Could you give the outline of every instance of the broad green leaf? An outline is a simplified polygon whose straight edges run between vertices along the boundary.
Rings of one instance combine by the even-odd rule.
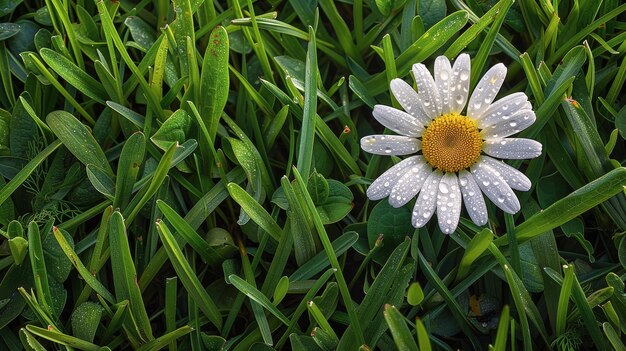
[[[419,282],[413,282],[409,287],[407,291],[407,301],[410,305],[415,306],[419,305],[423,300],[424,298],[424,293],[421,286]]]
[[[76,308],[72,314],[71,318],[72,330],[74,335],[79,338],[92,343],[101,319],[103,310],[101,306],[92,302],[85,302]]]
[[[26,304],[26,301],[22,298],[16,292],[19,287],[25,286],[29,288],[33,286],[31,271],[29,264],[17,265],[12,265],[5,271],[3,279],[0,282],[0,301],[4,301],[4,305],[0,311],[0,328],[3,328],[20,315]]]
[[[154,29],[138,16],[128,16],[124,22],[125,25],[129,28],[132,38],[137,45],[142,48],[146,51],[153,45],[156,39],[155,36]]]
[[[5,40],[17,34],[21,29],[20,25],[15,23],[0,23],[0,41]]]
[[[64,282],[69,276],[72,266],[71,259],[65,255],[63,248],[55,237],[47,233],[43,233],[43,241],[42,243],[48,274],[59,282]],[[59,235],[63,236],[68,246],[73,249],[74,247],[74,241],[72,236],[66,231],[62,229],[59,229]],[[50,230],[49,227],[46,229]]]
[[[437,23],[441,20],[446,16],[446,0],[419,0],[419,13],[423,21],[425,28],[429,28]]]
[[[46,121],[50,128],[54,133],[63,143],[71,153],[85,165],[92,164],[102,168],[107,174],[112,175],[114,174],[108,161],[104,153],[87,127],[83,124],[75,117],[69,113],[64,111],[53,111],[46,117]]]
[[[224,350],[224,347],[227,341],[223,338],[218,336],[212,335],[208,335],[202,332],[201,337],[203,344],[208,351],[220,351]]]
[[[143,162],[146,144],[144,133],[137,132],[129,137],[126,141],[122,149],[118,163],[114,197],[113,204],[114,208],[125,208],[132,195],[132,190],[137,178],[138,173]]]
[[[97,166],[92,164],[88,164],[86,168],[86,172],[89,180],[93,186],[96,190],[110,199],[114,199],[115,189],[115,184],[113,180],[104,170]]]
[[[104,104],[108,95],[101,84],[94,78],[61,54],[50,49],[44,48],[39,52],[43,59],[56,73],[82,93],[100,103]]]
[[[273,304],[276,305],[280,304],[280,303],[286,295],[288,291],[289,287],[289,280],[287,276],[283,276],[279,281],[274,290],[273,299]]]
[[[328,179],[329,192],[325,202],[318,205],[316,207],[321,219],[324,224],[329,224],[337,222],[344,218],[353,208],[353,197],[352,193],[346,185],[336,180]]]
[[[329,196],[329,191],[330,191],[328,182],[322,175],[318,173],[314,170],[308,180],[307,185],[307,189],[313,201],[317,206],[326,202]]]
[[[8,1],[4,1],[0,7],[0,17],[3,17],[7,15],[12,13],[17,6],[23,2],[23,0],[6,0]]]
[[[415,340],[406,323],[402,315],[395,306],[389,305],[385,305],[384,316],[393,337],[396,347],[400,350],[418,351],[418,347]]]
[[[6,121],[9,123],[8,129],[10,152],[12,156],[24,158],[30,157],[29,153],[29,149],[36,140],[37,136],[37,128],[36,124],[29,115],[26,107],[20,98],[20,101],[14,107],[10,119]],[[24,92],[21,96],[26,101],[30,100],[30,94]]]
[[[18,236],[8,240],[9,247],[12,257],[16,264],[21,265],[28,252],[28,242],[25,238]]]
[[[493,233],[488,229],[483,229],[474,236],[468,244],[458,266],[457,277],[457,281],[462,279],[466,277],[470,270],[472,263],[488,248],[491,243],[493,239]]]
[[[165,151],[173,144],[177,142],[182,145],[189,137],[192,125],[192,119],[184,110],[180,109],[175,112],[165,121],[154,135],[149,139],[161,149]]]
[[[208,129],[211,140],[215,140],[220,118],[227,100],[229,87],[228,62],[229,41],[227,32],[223,27],[218,26],[211,32],[209,42],[205,51],[200,79],[200,94],[201,98],[199,106],[199,110]]]
[[[373,248],[379,235],[383,234],[383,245],[376,254],[375,259],[384,261],[389,255],[400,243],[404,242],[405,238],[413,233],[414,229],[411,225],[411,214],[409,209],[405,207],[398,208],[394,208],[386,201],[380,201],[372,210],[369,216],[370,220],[367,223],[367,231],[369,247]]]

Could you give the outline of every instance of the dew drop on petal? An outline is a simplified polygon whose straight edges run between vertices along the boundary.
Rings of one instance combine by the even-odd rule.
[[[467,185],[468,181],[466,177],[462,177],[461,176],[460,181],[461,186],[465,187]]]
[[[449,191],[448,186],[447,184],[442,182],[442,183],[439,184],[439,191],[444,194],[447,194]]]

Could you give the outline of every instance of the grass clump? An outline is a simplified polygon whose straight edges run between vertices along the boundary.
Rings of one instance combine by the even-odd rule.
[[[106,0],[4,0],[0,8],[0,350],[355,350],[552,349],[557,350],[626,349],[626,299],[624,293],[626,234],[626,111],[623,95],[626,72],[626,5],[616,0],[592,1],[432,0],[318,1]],[[400,107],[389,86],[396,77],[411,83],[411,65],[423,62],[430,70],[440,54],[452,60],[464,52],[471,56],[470,91],[491,66],[503,62],[509,70],[498,97],[524,91],[531,103],[537,121],[519,135],[542,143],[542,155],[529,161],[508,162],[528,176],[533,188],[518,194],[521,211],[511,216],[489,202],[487,225],[477,226],[464,211],[453,234],[445,236],[433,220],[418,230],[411,225],[411,208],[368,199],[367,190],[375,179],[403,158],[374,156],[361,150],[360,138],[385,131],[371,115],[376,104]]]

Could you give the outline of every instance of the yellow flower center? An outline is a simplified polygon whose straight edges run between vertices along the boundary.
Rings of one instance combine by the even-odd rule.
[[[460,114],[447,114],[434,119],[427,127],[422,136],[422,153],[428,163],[434,167],[445,172],[456,172],[469,167],[477,161],[481,153],[483,141],[480,135],[476,122],[468,117]]]

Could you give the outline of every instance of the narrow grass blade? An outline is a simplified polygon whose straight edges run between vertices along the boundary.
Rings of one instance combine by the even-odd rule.
[[[43,308],[50,316],[54,316],[52,309],[52,297],[48,281],[48,277],[42,244],[40,231],[36,222],[31,221],[28,226],[28,248],[35,286],[35,290],[38,298]]]
[[[77,270],[80,275],[91,288],[110,303],[114,303],[116,298],[109,292],[103,284],[97,280],[85,266],[57,227],[53,227],[53,231],[55,238],[67,257]]]
[[[286,325],[289,325],[289,320],[281,311],[276,308],[266,296],[257,289],[240,277],[236,275],[229,275],[228,279],[230,283],[247,296],[251,299],[257,302],[265,308],[271,313],[275,316]]]
[[[94,344],[72,336],[63,333],[57,330],[49,328],[47,329],[41,328],[30,324],[26,326],[26,330],[31,333],[38,336],[58,344],[67,346],[81,350],[90,351],[102,351],[100,346]]]
[[[621,167],[613,170],[601,177],[591,182],[550,206],[541,212],[536,214],[515,228],[514,236],[516,235],[520,244],[538,235],[561,225],[619,193],[624,191],[626,184],[626,168]],[[505,235],[493,241],[498,245],[503,244],[507,239]]]
[[[495,351],[507,351],[507,343],[506,345],[509,329],[509,325],[511,321],[510,318],[509,306],[505,305],[502,310],[496,333],[496,337],[492,349]]]
[[[156,226],[168,256],[175,270],[183,285],[188,292],[197,302],[198,307],[205,315],[217,328],[221,329],[222,325],[222,318],[216,305],[203,287],[189,263],[183,254],[178,244],[172,234],[167,227],[162,221],[157,221]]]
[[[163,200],[157,200],[157,206],[178,233],[202,258],[206,262],[213,266],[218,266],[225,259],[207,243],[191,226],[168,205]]]
[[[242,188],[238,185],[234,183],[229,183],[227,186],[228,191],[232,197],[250,217],[250,218],[268,233],[274,240],[279,241],[282,235],[282,230],[276,222],[264,208]]]
[[[190,333],[195,329],[187,325],[179,328],[175,330],[153,340],[145,344],[136,351],[156,351],[165,348],[168,344],[175,343],[176,340]]]
[[[55,140],[30,161],[5,185],[0,190],[0,205],[4,203],[19,186],[34,172],[36,168],[58,148],[63,143],[59,140]]]
[[[300,138],[297,161],[297,167],[304,179],[308,179],[311,171],[313,156],[313,150],[315,131],[315,118],[317,107],[317,56],[315,36],[315,32],[313,28],[309,26],[309,41],[306,61],[305,76],[304,106],[303,110],[302,127],[300,131]]]
[[[131,313],[140,329],[142,336],[148,341],[153,339],[151,323],[147,314],[143,299],[139,288],[137,284],[137,275],[130,248],[125,226],[124,219],[119,211],[115,211],[111,216],[109,223],[109,238],[111,261],[113,275],[116,295],[118,301],[125,300],[129,300]]]

